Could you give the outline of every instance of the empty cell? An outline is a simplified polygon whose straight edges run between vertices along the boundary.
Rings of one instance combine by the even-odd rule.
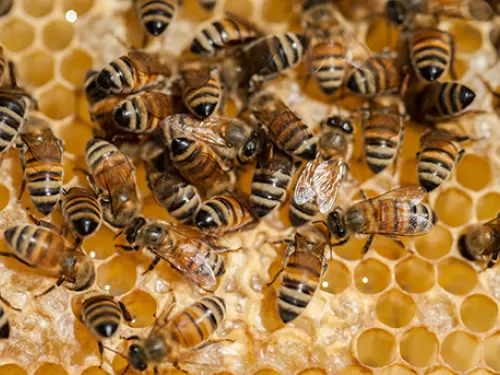
[[[399,39],[399,29],[397,26],[387,23],[384,18],[377,18],[369,25],[365,41],[366,46],[373,52],[381,52],[386,48],[392,49],[396,48],[397,43]]]
[[[0,367],[0,375],[27,375],[27,373],[24,369],[17,365],[13,364],[9,364],[1,366]]]
[[[96,366],[94,366],[86,369],[80,374],[83,375],[109,375],[109,373],[101,368]]]
[[[63,10],[64,12],[73,11],[79,16],[80,16],[86,13],[90,10],[91,10],[94,4],[94,0],[64,0],[63,3]]]
[[[271,22],[288,22],[290,13],[290,4],[286,4],[279,0],[264,0],[262,7],[262,17],[264,21]]]
[[[328,268],[321,281],[321,290],[334,294],[342,293],[346,288],[350,286],[351,282],[351,276],[350,272],[346,266],[342,263],[337,261],[328,261]]]
[[[155,316],[157,309],[157,304],[155,299],[148,293],[141,290],[137,290],[124,297],[121,301],[126,305],[128,310],[134,318],[134,322],[131,324],[135,328],[142,328],[153,324],[155,320]]]
[[[85,75],[92,67],[92,58],[84,51],[80,49],[73,49],[68,55],[63,58],[61,66],[61,73],[64,78],[69,82],[76,86],[82,85],[84,81]]]
[[[411,365],[417,367],[425,367],[431,365],[435,362],[439,348],[439,343],[435,334],[423,327],[416,327],[406,332],[400,340],[400,350],[402,358]]]
[[[117,256],[109,261],[99,266],[97,273],[97,284],[101,290],[114,296],[121,295],[128,292],[135,286],[136,278],[136,264],[129,256]]]
[[[0,30],[0,44],[4,47],[9,50],[18,52],[24,50],[32,44],[34,37],[34,29],[30,24],[23,20],[16,18],[14,18],[3,24]]]
[[[496,371],[500,373],[500,358],[499,354],[500,350],[500,334],[498,332],[486,339],[483,344],[484,352],[484,360],[487,366]]]
[[[457,52],[471,53],[481,48],[482,44],[482,36],[480,30],[479,30],[469,22],[460,20],[457,20],[454,24],[450,31],[455,37],[455,40]]]
[[[403,260],[396,265],[395,276],[396,281],[401,288],[407,292],[412,293],[423,293],[431,289],[435,282],[434,268],[430,263],[418,257],[413,256]]]
[[[19,69],[22,79],[33,86],[41,86],[52,80],[54,76],[54,61],[52,56],[41,50],[36,50],[24,55],[21,59]]]
[[[48,14],[53,10],[54,4],[54,0],[23,0],[23,8],[26,13],[35,17],[42,17]]]
[[[50,118],[58,120],[62,119],[73,114],[75,110],[76,101],[75,96],[73,91],[59,84],[57,84],[41,93],[39,99],[39,103],[40,109],[44,114]]]
[[[60,127],[60,134],[64,142],[65,151],[74,155],[84,155],[85,147],[88,139],[92,138],[92,126],[84,122],[79,119],[75,119],[70,123]]]
[[[445,362],[455,370],[458,371],[467,371],[476,365],[480,359],[481,355],[480,345],[478,339],[472,335],[462,331],[456,331],[449,334],[442,343],[441,350],[441,354]]]
[[[356,342],[356,350],[357,358],[362,364],[373,367],[380,367],[388,365],[394,360],[396,352],[396,340],[392,334],[385,330],[377,328],[369,329],[361,333]]]
[[[393,289],[381,295],[377,301],[376,309],[377,317],[381,322],[393,328],[400,328],[405,326],[410,323],[414,316],[416,311],[416,306],[411,296],[408,295],[396,289]]]
[[[391,280],[391,273],[388,267],[376,259],[367,259],[358,265],[355,270],[355,284],[357,289],[363,293],[370,294],[378,293],[387,288]]]
[[[50,22],[44,27],[42,35],[44,44],[50,49],[54,51],[58,51],[64,49],[70,44],[74,34],[74,30],[72,24],[64,20],[55,20]]]
[[[190,19],[200,22],[208,20],[212,17],[212,12],[207,11],[200,6],[198,0],[186,0],[180,8],[178,17],[184,17],[185,15],[189,15]]]
[[[356,366],[352,365],[354,366],[349,366],[345,368],[338,373],[338,375],[371,375],[372,371],[367,368],[359,366]]]
[[[475,294],[466,298],[462,303],[460,308],[460,312],[463,323],[471,330],[477,332],[485,332],[493,328],[497,320],[498,312],[497,304],[492,299],[485,295],[479,294]]]
[[[5,186],[6,185],[0,184],[0,211],[4,209],[9,203],[10,199],[10,193],[9,189]]]
[[[470,221],[472,212],[472,199],[467,194],[467,193],[459,189],[451,188],[442,192],[441,192],[437,198],[434,208],[440,220],[453,227],[461,226],[466,224]]]
[[[456,295],[464,295],[470,292],[476,285],[478,280],[477,273],[472,266],[456,258],[447,258],[440,262],[438,266],[438,281],[440,286],[447,291]]]
[[[491,182],[492,173],[489,161],[483,157],[473,154],[466,154],[458,164],[457,163],[456,171],[458,182],[463,186],[472,190],[478,191],[486,187]]]
[[[35,375],[66,375],[67,373],[65,369],[59,365],[51,363],[47,363],[42,365],[36,370]]]
[[[492,192],[484,195],[485,196],[480,197],[476,205],[476,213],[478,221],[485,221],[490,220],[496,217],[500,211],[500,195],[496,193]]]
[[[442,226],[438,224],[427,234],[425,236],[421,236],[415,239],[415,245],[417,250],[419,254],[428,259],[434,260],[442,257],[448,254],[451,249],[453,237],[449,230]]]
[[[110,229],[105,225],[101,225],[101,226],[95,235],[86,238],[84,243],[87,254],[93,258],[100,260],[109,258],[109,257],[117,252],[114,246],[117,242],[114,238],[116,234]]]
[[[379,374],[384,375],[416,375],[415,371],[405,366],[397,364],[389,367],[381,371]]]

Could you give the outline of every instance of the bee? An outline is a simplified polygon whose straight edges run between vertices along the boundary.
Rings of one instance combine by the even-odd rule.
[[[366,162],[371,171],[376,174],[380,173],[392,164],[394,165],[394,170],[396,170],[399,153],[404,139],[404,128],[403,115],[398,105],[387,106],[373,105],[367,105],[362,107],[363,148]]]
[[[179,0],[135,0],[135,9],[137,17],[145,32],[153,36],[160,36],[167,28],[178,12],[179,4]]]
[[[136,50],[130,50],[128,54],[114,60],[104,67],[98,74],[96,78],[96,86],[102,91],[106,93],[121,94],[126,94],[140,90],[149,85],[154,83],[161,76],[169,77],[171,73],[166,64],[160,62],[159,56]]]
[[[327,263],[324,256],[324,250],[328,243],[328,235],[327,235],[314,226],[308,226],[295,234],[293,241],[284,241],[289,243],[286,253],[283,268],[279,271],[268,285],[273,284],[276,279],[281,275],[281,280],[278,292],[278,298],[277,303],[279,316],[282,322],[286,324],[294,320],[304,312],[311,301],[319,285],[321,277],[327,269]]]
[[[491,268],[497,263],[500,247],[500,214],[495,218],[485,223],[472,225],[468,227],[466,232],[459,237],[459,251],[463,257],[471,261],[481,260],[487,258],[489,258],[486,268]]]
[[[283,203],[286,199],[287,191],[294,173],[294,167],[292,158],[280,150],[273,146],[271,142],[267,141],[257,159],[257,164],[254,170],[252,179],[251,188],[250,204],[255,215],[259,218],[264,217]]]
[[[347,80],[346,85],[349,90],[355,94],[367,97],[372,97],[378,95],[391,93],[398,90],[401,84],[400,74],[393,58],[382,56],[368,58],[361,66],[352,72]]]
[[[63,174],[64,172],[62,164],[63,152],[63,145],[62,141],[55,137],[49,125],[44,120],[32,117],[21,130],[19,134],[20,141],[16,146],[20,151],[21,157],[21,161],[24,177],[20,192],[19,199],[21,198],[26,187],[32,202],[36,209],[45,216],[51,213],[59,201],[63,182]]]
[[[21,263],[32,268],[39,268],[49,272],[58,278],[57,283],[38,296],[42,296],[52,291],[55,287],[64,284],[69,290],[76,291],[83,291],[88,289],[95,283],[96,273],[93,262],[89,257],[77,251],[73,251],[61,235],[54,230],[54,226],[49,223],[40,221],[39,226],[31,224],[22,224],[11,227],[4,231],[4,236],[7,246],[12,252],[0,252],[0,256],[10,257],[14,258]]]
[[[266,91],[262,91],[251,98],[249,104],[249,112],[257,122],[263,124],[267,129],[268,136],[275,145],[289,155],[293,157],[305,160],[311,160],[315,158],[317,153],[316,139],[306,124],[287,107],[283,101],[273,94]]]
[[[10,11],[11,9],[13,4],[13,0],[1,0],[0,3],[0,17],[7,15]]]
[[[4,308],[0,304],[0,340],[2,339],[6,339],[9,337],[10,333],[10,324]]]
[[[236,47],[244,45],[258,38],[261,34],[256,28],[247,21],[236,15],[227,13],[225,18],[213,22],[198,32],[191,43],[190,50],[195,55],[206,57],[215,57],[226,51]]]
[[[0,45],[0,84],[2,84],[4,76],[6,65],[6,60],[3,53],[3,49]]]
[[[318,142],[319,151],[314,160],[309,161],[301,172],[295,186],[292,201],[289,210],[289,217],[293,226],[300,226],[309,222],[318,212],[325,213],[331,211],[335,202],[338,191],[346,175],[348,167],[346,162],[352,141],[353,128],[351,122],[338,116],[332,116],[321,124],[322,130]]]
[[[77,247],[81,244],[82,238],[87,237],[95,233],[98,229],[101,223],[102,216],[100,204],[95,194],[91,189],[80,187],[73,187],[68,190],[62,189],[63,196],[61,202],[61,208],[64,221],[77,240]]]
[[[234,232],[255,223],[255,218],[250,206],[243,197],[230,195],[224,195],[220,196],[216,196],[204,202],[194,217],[194,224],[202,231],[218,233],[227,233]]]
[[[215,239],[204,236],[197,230],[155,219],[146,219],[142,217],[136,217],[124,231],[125,239],[128,245],[114,245],[127,251],[135,251],[143,249],[153,255],[154,259],[146,271],[148,272],[154,269],[161,259],[167,261],[171,267],[182,273],[185,278],[206,291],[214,291],[217,283],[216,278],[225,273],[225,265],[224,258],[217,252],[221,247],[215,243]]]
[[[159,141],[152,139],[145,143],[142,147],[142,160],[144,161],[148,186],[158,204],[166,209],[170,215],[183,224],[191,224],[194,215],[202,205],[201,198],[195,186],[189,183],[184,179],[173,165],[165,148]]]
[[[449,131],[441,129],[436,129],[425,132],[420,139],[420,152],[417,153],[417,165],[419,182],[421,186],[425,188],[428,192],[432,191],[441,185],[444,181],[448,179],[451,174],[453,168],[461,159],[465,152],[460,143],[469,139],[469,137],[461,137]]]
[[[404,244],[395,236],[416,236],[428,233],[438,220],[437,216],[429,206],[422,202],[426,193],[425,189],[419,186],[399,187],[377,197],[368,199],[362,192],[363,200],[352,205],[344,212],[338,207],[329,213],[327,217],[327,224],[330,234],[339,240],[334,246],[340,246],[348,242],[351,235],[360,234],[368,234],[369,236],[362,250],[363,255],[368,251],[375,235],[382,235],[394,240],[400,247],[405,248]]]
[[[96,191],[100,201],[104,219],[112,225],[119,228],[123,228],[129,223],[131,219],[138,215],[141,209],[140,199],[137,189],[135,175],[135,168],[128,158],[113,145],[104,140],[98,139],[93,139],[87,142],[85,153],[86,163],[89,169],[89,181]]]
[[[226,306],[224,300],[216,295],[202,298],[171,319],[170,316],[176,301],[168,305],[156,321],[149,335],[145,339],[134,336],[130,338],[137,340],[128,348],[128,367],[132,366],[134,370],[142,372],[147,370],[149,365],[154,365],[155,373],[159,373],[157,367],[165,363],[170,363],[179,370],[180,348],[188,349],[196,347],[203,343],[207,343],[209,338],[225,320]]]
[[[385,11],[387,20],[391,23],[397,26],[403,25],[407,19],[408,10],[403,1],[399,0],[388,0],[385,4]]]
[[[213,11],[217,3],[217,0],[198,0],[198,2],[201,7],[207,11]]]

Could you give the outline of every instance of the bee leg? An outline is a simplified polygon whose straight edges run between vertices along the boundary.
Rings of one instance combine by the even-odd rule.
[[[20,190],[18,197],[17,202],[20,202],[25,190],[26,186],[26,180],[23,178]]]
[[[21,263],[31,268],[35,268],[37,267],[27,262],[23,259],[14,254],[6,252],[0,252],[0,256],[13,258],[20,262]]]
[[[229,342],[233,343],[236,341],[233,339],[219,338],[221,339],[211,339],[206,341],[200,345],[196,347],[196,350],[198,350],[206,347],[210,345],[222,342]]]
[[[461,149],[463,150],[460,150],[457,156],[457,162],[456,160],[457,164],[462,158],[465,153],[465,149]]]
[[[100,363],[99,368],[102,368],[103,364],[103,349],[104,351],[103,345],[101,341],[98,341],[98,348],[100,360]]]
[[[368,198],[364,190],[362,189],[360,189],[359,193],[361,197],[363,200],[367,200]]]
[[[173,363],[173,367],[177,370],[186,374],[190,374],[188,372],[184,370],[180,367],[178,362],[177,361]],[[155,375],[160,375],[160,373],[159,373],[157,368],[155,366]]]
[[[35,295],[35,298],[39,298],[51,292],[57,287],[58,287],[64,283],[65,279],[65,277],[63,276],[61,276],[56,283],[56,284],[53,285],[41,294]]]
[[[331,244],[331,247],[336,247],[341,246],[347,243],[349,239],[349,238],[342,240],[333,244]]]
[[[140,340],[140,337],[137,335],[131,335],[133,336],[126,337],[120,336],[120,339],[127,341],[136,340]]]
[[[155,365],[154,370],[154,375],[160,375],[160,373],[157,367]],[[179,368],[175,368],[178,370],[182,372],[186,373],[188,373]]]
[[[368,239],[362,249],[362,255],[365,255],[368,251],[373,241],[374,237],[374,235],[370,235]]]
[[[60,228],[53,224],[47,221],[38,219],[36,216],[29,211],[27,211],[28,218],[35,224],[41,227],[44,227],[50,230],[54,231],[62,236],[62,232]]]
[[[453,80],[457,80],[457,74],[455,68],[455,55],[456,49],[455,40],[453,36],[451,34],[447,33],[450,39],[451,48],[450,53],[450,75],[452,79]]]
[[[122,314],[123,317],[126,322],[129,323],[133,322],[135,319],[134,315],[133,317],[132,315],[123,302],[119,301],[118,303],[120,307]]]
[[[0,300],[3,304],[16,311],[20,312],[21,310],[22,309],[16,308],[8,301],[3,297],[0,294]]]
[[[156,256],[155,257],[153,261],[152,261],[148,267],[142,274],[143,275],[144,275],[154,270],[159,263],[161,259],[160,257]]]
[[[284,267],[280,269],[274,276],[270,282],[266,284],[267,287],[271,286],[281,274],[284,270]]]
[[[394,236],[388,235],[384,236],[390,239],[395,242],[398,246],[407,251],[413,254],[414,253],[413,250],[407,248],[403,242],[398,238]]]
[[[139,246],[130,246],[115,244],[115,248],[120,248],[126,251],[135,251],[139,250]]]
[[[492,268],[496,263],[498,259],[500,251],[500,250],[494,252],[491,259],[488,263],[486,267],[486,269]]]

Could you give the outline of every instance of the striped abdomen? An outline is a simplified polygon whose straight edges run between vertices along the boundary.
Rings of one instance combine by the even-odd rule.
[[[205,201],[195,216],[195,225],[201,230],[221,232],[231,232],[237,230],[254,221],[254,218],[248,207],[238,199],[232,196],[229,195],[225,196],[218,196]]]
[[[363,144],[366,163],[371,170],[375,173],[379,173],[388,167],[394,160],[399,150],[403,130],[401,120],[398,115],[384,114],[373,114],[368,117],[363,128],[364,143]]]
[[[207,11],[211,11],[215,8],[217,1],[218,0],[198,0],[199,3],[201,7]]]
[[[0,45],[0,85],[3,81],[5,70],[6,64],[6,60],[3,53],[3,49]],[[1,8],[0,10],[0,16],[1,14]]]
[[[217,296],[212,296],[203,298],[187,308],[181,313],[175,317],[169,322],[168,329],[179,344],[185,348],[192,348],[207,340],[218,328],[222,323],[225,317],[226,307],[224,300]]]
[[[327,95],[332,95],[342,86],[346,72],[346,51],[344,39],[340,34],[327,39],[313,39],[310,48],[309,71],[313,73],[316,81],[320,89]]]
[[[64,240],[61,236],[45,228],[29,224],[22,224],[7,229],[4,233],[6,242],[10,248],[17,256],[33,266],[48,270],[53,270],[59,267],[61,256],[66,248]]]
[[[149,110],[150,106],[154,106],[160,104],[153,100],[148,103],[147,101],[151,99],[151,95],[155,95],[155,93],[145,93],[141,95],[131,97],[122,102],[113,109],[113,118],[116,125],[121,130],[133,133],[141,133],[150,132],[159,127],[160,123],[163,118],[158,118]]]
[[[239,46],[256,39],[258,35],[256,31],[248,26],[228,17],[221,20],[213,22],[208,26],[197,33],[191,44],[191,52],[197,55],[202,56],[213,57],[228,48]]]
[[[62,212],[65,222],[69,227],[71,231],[75,236],[84,237],[93,234],[98,228],[101,222],[102,216],[100,205],[94,193],[89,189],[73,187],[63,197],[61,204]]]
[[[454,53],[453,43],[450,35],[437,29],[421,29],[415,31],[411,36],[409,49],[412,63],[417,74],[421,78],[428,81],[437,80],[449,71]]]
[[[463,110],[471,104],[475,97],[475,93],[467,87],[457,82],[448,82],[444,83],[441,83],[430,90],[437,90],[438,94],[434,103],[425,114],[425,118],[428,120],[437,120],[451,118],[455,117],[460,114]],[[424,94],[426,93],[424,89]]]
[[[278,292],[278,310],[280,318],[283,323],[287,323],[295,319],[304,312],[314,295],[318,287],[322,271],[322,262],[320,258],[311,253],[296,250],[296,252],[290,255],[287,259],[283,273],[281,277],[281,283]]]
[[[214,272],[214,276],[217,277],[222,276],[225,272],[225,261],[223,256],[216,251],[214,251],[210,248],[204,249],[205,253],[205,259],[210,267],[213,271]]]
[[[10,326],[8,318],[5,312],[5,309],[0,304],[0,339],[6,339],[9,337],[10,331]]]
[[[113,336],[119,327],[122,317],[122,311],[120,305],[114,300],[112,296],[106,295],[98,295],[86,299],[83,304],[81,312],[81,320],[97,339],[105,339]]]
[[[182,97],[186,106],[195,116],[204,118],[213,114],[218,107],[222,96],[222,91],[220,83],[216,73],[211,70],[207,81],[203,84],[199,86],[197,85],[191,86],[189,82],[185,80],[182,91]]]
[[[311,221],[314,217],[319,211],[319,207],[317,205],[315,201],[310,201],[300,205],[299,206],[292,197],[291,203],[289,207],[289,218],[291,223],[294,227],[298,227],[306,224]]]
[[[4,92],[0,92],[0,153],[6,151],[12,145],[14,140],[20,129],[24,124],[26,119],[29,103],[28,98],[19,94],[13,94]]]
[[[114,186],[108,186],[107,181],[107,174],[114,174],[109,170],[111,165],[117,172],[123,164],[128,163],[128,160],[125,155],[120,152],[117,147],[104,140],[98,139],[92,139],[87,143],[85,156],[86,158],[86,163],[89,168],[89,172],[93,177],[99,188],[107,192],[110,189],[114,188]]]
[[[138,18],[142,26],[147,33],[153,36],[159,36],[164,32],[176,14],[178,9],[178,0],[137,0],[135,6]]]
[[[393,59],[382,57],[374,57],[366,60],[361,67],[352,72],[348,80],[346,85],[353,93],[365,96],[373,96],[379,94],[392,92],[399,88],[400,82],[400,76]]]

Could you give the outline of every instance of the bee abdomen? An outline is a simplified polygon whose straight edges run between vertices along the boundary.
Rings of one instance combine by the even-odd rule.
[[[177,187],[177,191],[173,192],[171,196],[163,200],[164,205],[170,215],[171,215],[182,223],[186,223],[191,222],[194,215],[199,209],[202,203],[198,192],[194,186],[187,184]]]
[[[273,56],[266,66],[261,69],[259,73],[263,78],[270,78],[275,76],[288,68],[293,68],[299,64],[302,60],[306,43],[305,37],[299,34],[291,33],[290,32],[264,40],[268,49]]]
[[[296,116],[290,112],[285,112],[271,123],[269,127],[271,131],[273,138],[278,140],[278,143],[281,143],[281,148],[289,155],[308,160],[312,160],[316,155],[317,150],[316,141],[308,127]]]
[[[375,173],[379,173],[388,167],[394,159],[398,150],[399,144],[399,133],[395,128],[381,124],[373,123],[371,120],[364,131],[364,147],[365,157],[368,167]]]
[[[62,210],[65,221],[76,235],[83,237],[88,236],[95,232],[99,226],[102,218],[101,208],[96,198],[90,192],[83,189],[71,188],[67,196],[63,197],[62,204]]]
[[[89,167],[91,171],[100,165],[100,163],[112,154],[120,152],[115,146],[108,142],[104,140],[98,139],[93,139],[87,143],[86,150],[86,162]]]
[[[25,117],[27,108],[25,101],[15,97],[15,96],[3,94],[0,93],[0,152],[6,150],[13,142],[18,132],[25,121]]]
[[[417,163],[418,169],[418,174],[420,185],[426,189],[429,192],[435,189],[448,179],[456,161],[456,157],[449,152],[438,148],[424,148],[418,157]]]
[[[175,15],[177,10],[176,0],[139,0],[136,4],[136,10],[138,14],[138,17],[144,29],[150,34],[154,36],[160,36],[166,29]]]
[[[220,196],[209,199],[201,206],[195,217],[195,225],[201,230],[214,230],[218,231],[223,230],[230,229],[234,230],[242,226],[251,220],[251,215],[243,204],[237,199],[231,196]]]
[[[278,293],[278,310],[280,318],[285,324],[295,319],[304,312],[311,301],[317,288],[320,274],[315,272],[310,278],[305,279],[306,274],[292,272],[288,272],[285,270]],[[300,268],[302,265],[295,264],[294,266]],[[312,271],[308,269],[307,275]]]
[[[221,95],[221,88],[216,80],[210,80],[206,84],[198,88],[191,87],[186,84],[183,93],[183,98],[186,105],[193,113],[195,115],[201,117],[208,117],[215,111],[219,104]]]
[[[95,336],[103,339],[111,337],[115,334],[121,322],[122,316],[122,312],[119,305],[111,296],[103,295],[91,297],[84,301],[81,318],[84,323]]]
[[[199,0],[199,5],[200,3],[201,7],[207,11],[211,11],[215,8],[217,1],[218,0]]]
[[[424,203],[419,203],[416,207],[416,212],[417,216],[427,219],[427,221],[421,220],[415,227],[414,232],[421,233],[426,233],[437,223],[438,219],[437,215],[431,207]]]
[[[217,277],[222,276],[225,272],[225,262],[223,257],[215,251],[209,251],[207,255],[207,261],[214,273],[215,277]]]
[[[312,57],[311,59],[312,69],[315,75],[315,79],[320,89],[327,95],[333,95],[341,86],[344,80],[346,72],[345,51],[345,47],[341,38],[322,40],[313,46],[311,53]]]
[[[318,206],[313,202],[306,202],[301,205],[296,204],[293,198],[289,208],[289,218],[291,223],[294,227],[298,227],[306,224],[313,219],[315,215],[319,212]]]
[[[59,201],[61,188],[62,188],[62,180],[63,170],[61,166],[53,165],[47,166],[39,165],[31,167],[30,164],[33,161],[28,161],[25,171],[25,178],[27,182],[26,186],[32,201],[36,209],[42,214],[47,215],[52,211]],[[50,168],[50,170],[40,170],[45,167],[46,168]]]
[[[264,170],[256,169],[252,180],[250,202],[254,213],[260,218],[265,216],[282,204],[285,199],[287,189],[291,179],[291,176],[281,173],[269,174]]]
[[[450,82],[441,84],[438,100],[428,113],[431,117],[440,118],[452,117],[458,114],[471,104],[475,97],[475,93],[467,87],[458,83]]]
[[[10,326],[8,318],[3,307],[1,305],[0,308],[0,339],[6,339],[9,337],[10,331]]]
[[[372,96],[378,94],[390,92],[396,89],[399,85],[399,74],[391,59],[380,57],[373,57],[375,58],[370,58],[363,64],[361,68],[357,69],[352,73],[347,82],[347,87],[354,93],[365,96]]]
[[[438,80],[444,74],[449,70],[451,62],[452,47],[450,39],[448,35],[437,30],[420,30],[413,35],[411,48],[413,65],[415,65],[415,69],[421,78],[430,81]]]

